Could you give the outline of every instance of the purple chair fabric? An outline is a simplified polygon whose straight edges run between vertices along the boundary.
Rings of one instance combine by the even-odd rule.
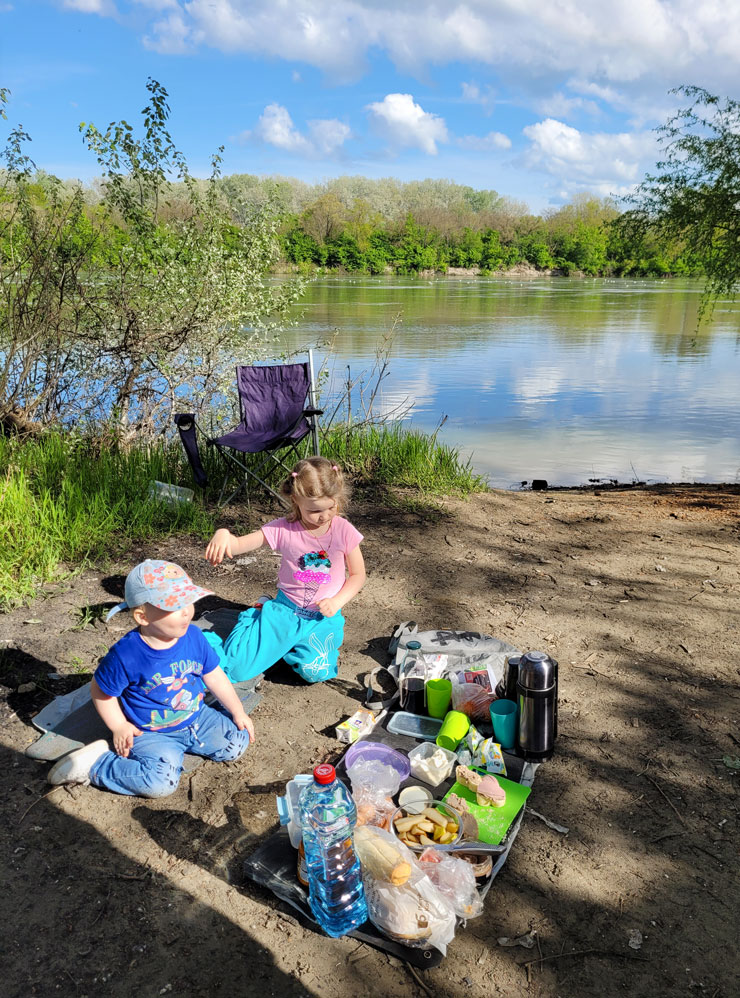
[[[304,414],[310,387],[309,364],[294,364],[252,367],[237,367],[236,372],[242,419],[238,427],[215,440],[216,444],[246,453],[258,453],[297,443],[309,433],[311,428]]]
[[[176,414],[174,419],[179,435],[187,456],[197,485],[202,488],[206,486],[209,481],[201,460],[196,435],[196,426],[194,413]]]

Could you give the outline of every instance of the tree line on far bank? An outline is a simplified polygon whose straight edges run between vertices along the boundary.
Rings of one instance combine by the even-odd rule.
[[[662,239],[650,231],[631,235],[619,227],[620,213],[613,201],[583,194],[557,210],[537,216],[500,197],[498,204],[483,210],[438,205],[405,210],[397,217],[384,218],[360,198],[346,205],[329,187],[301,212],[287,215],[280,229],[282,260],[294,265],[373,274],[389,273],[412,274],[431,271],[444,273],[453,268],[470,269],[483,275],[509,270],[519,264],[565,275],[580,273],[595,276],[625,276],[656,277],[703,274],[701,261],[681,239]],[[468,192],[470,188],[459,188],[463,205]]]

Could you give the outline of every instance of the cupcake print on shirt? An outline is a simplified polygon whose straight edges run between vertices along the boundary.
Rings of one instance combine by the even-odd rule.
[[[316,602],[315,598],[321,585],[325,585],[330,582],[331,562],[326,552],[322,550],[317,552],[310,552],[302,555],[299,561],[299,569],[293,573],[295,579],[305,585],[303,605],[304,610]]]

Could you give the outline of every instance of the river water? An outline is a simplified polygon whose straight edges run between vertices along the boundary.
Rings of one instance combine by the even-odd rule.
[[[495,487],[516,487],[539,477],[555,485],[573,485],[595,480],[740,482],[740,304],[719,303],[711,322],[695,332],[701,284],[693,281],[644,281],[622,279],[348,278],[327,277],[313,282],[302,301],[297,325],[284,335],[285,347],[294,348],[333,339],[333,350],[318,350],[329,361],[328,395],[339,395],[349,366],[353,380],[370,372],[377,349],[398,319],[390,350],[389,371],[375,405],[388,413],[401,406],[410,424],[430,431],[447,415],[439,438],[456,446]]]

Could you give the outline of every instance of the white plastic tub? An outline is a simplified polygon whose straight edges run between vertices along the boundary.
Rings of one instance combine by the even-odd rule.
[[[280,824],[288,827],[288,832],[291,844],[296,850],[301,842],[302,834],[298,801],[301,791],[314,780],[311,774],[298,774],[286,784],[286,791],[285,796],[276,798],[277,808]]]
[[[419,745],[409,752],[408,756],[412,774],[417,778],[434,787],[443,782],[451,773],[457,761],[457,757],[455,753],[430,742],[426,742]],[[433,757],[440,760],[439,765],[429,765]]]

